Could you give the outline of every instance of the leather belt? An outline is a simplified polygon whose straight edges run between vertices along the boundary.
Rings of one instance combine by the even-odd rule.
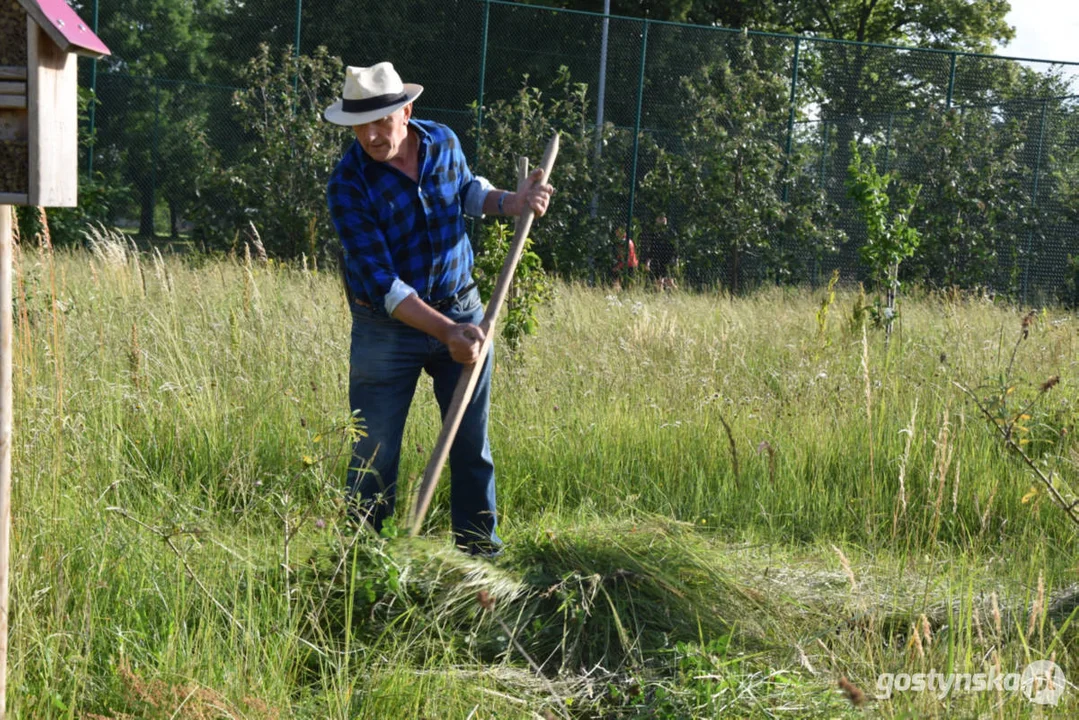
[[[436,301],[424,300],[429,306],[437,310],[444,310],[449,308],[462,297],[476,287],[476,282],[473,282],[464,288],[450,296]]]

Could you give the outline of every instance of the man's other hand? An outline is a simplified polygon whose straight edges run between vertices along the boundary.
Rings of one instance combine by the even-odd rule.
[[[485,337],[483,330],[479,326],[469,323],[457,323],[448,331],[445,343],[454,361],[467,365],[475,364],[480,358],[481,347]]]

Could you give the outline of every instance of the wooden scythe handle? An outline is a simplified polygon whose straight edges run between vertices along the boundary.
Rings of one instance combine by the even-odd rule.
[[[471,399],[494,336],[497,319],[506,297],[535,215],[530,206],[517,219],[513,240],[481,324],[485,337],[479,353],[480,361],[474,364],[464,366],[443,423],[441,431],[419,488],[417,500],[413,507],[410,535],[415,537],[420,531],[437,483],[466,408]],[[559,147],[559,137],[556,133],[549,142],[541,162],[543,173],[540,182],[544,183],[548,181]]]

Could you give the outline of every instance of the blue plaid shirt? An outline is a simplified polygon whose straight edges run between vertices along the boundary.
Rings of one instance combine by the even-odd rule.
[[[449,128],[436,122],[411,119],[409,125],[419,136],[419,179],[418,184],[386,163],[376,162],[364,152],[360,144],[354,141],[333,172],[326,188],[330,213],[344,249],[346,277],[354,297],[385,308],[390,315],[401,301],[414,292],[426,300],[438,300],[452,295],[469,284],[474,254],[464,224],[464,215],[482,216],[482,205],[491,186],[486,179],[472,176],[456,134]]]

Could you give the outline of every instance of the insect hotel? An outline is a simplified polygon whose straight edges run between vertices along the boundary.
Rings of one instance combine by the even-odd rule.
[[[13,424],[12,391],[12,233],[15,205],[69,207],[77,205],[78,157],[77,113],[77,54],[99,57],[109,54],[108,48],[63,0],[0,0],[0,720],[6,715],[6,671],[7,667],[11,452]]]
[[[78,153],[77,138],[77,54],[99,57],[109,54],[108,49],[63,0],[0,0],[0,204],[67,207],[77,205]]]

